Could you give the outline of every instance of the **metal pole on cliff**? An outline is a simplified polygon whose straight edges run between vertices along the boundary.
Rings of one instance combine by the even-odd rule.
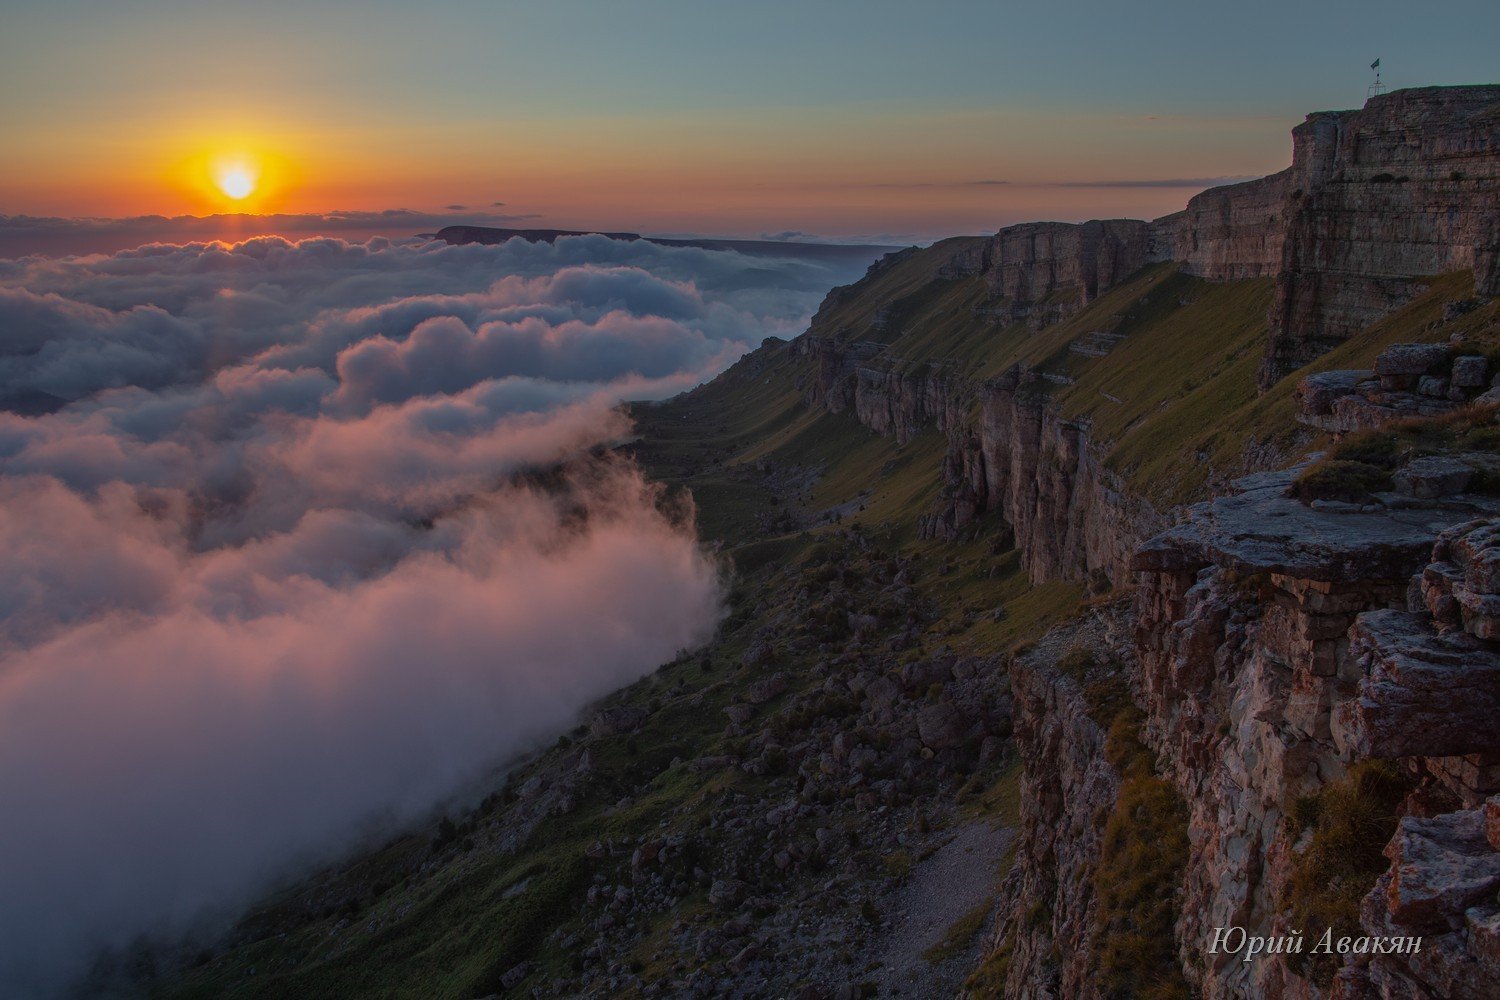
[[[1370,64],[1370,68],[1375,72],[1375,77],[1374,81],[1367,89],[1367,101],[1371,98],[1385,93],[1386,89],[1381,80],[1380,69],[1381,60],[1377,58]]]

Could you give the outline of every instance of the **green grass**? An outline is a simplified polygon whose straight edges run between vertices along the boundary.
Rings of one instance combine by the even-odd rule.
[[[1302,931],[1306,940],[1315,940],[1331,927],[1335,938],[1360,934],[1359,906],[1381,873],[1390,867],[1382,851],[1396,830],[1398,808],[1413,786],[1411,779],[1389,761],[1363,761],[1355,764],[1344,778],[1325,785],[1313,796],[1296,800],[1288,810],[1287,825],[1294,841],[1311,832],[1303,851],[1294,854],[1281,905],[1292,926]],[[1288,958],[1293,969],[1319,983],[1328,983],[1343,960],[1339,955],[1314,955],[1309,951]]]
[[[1099,857],[1092,880],[1096,903],[1091,914],[1093,953],[1103,995],[1168,1000],[1185,1000],[1191,992],[1177,959],[1175,929],[1178,913],[1176,899],[1189,853],[1187,806],[1173,785],[1157,775],[1157,760],[1140,736],[1142,717],[1112,665],[1099,659],[1094,651],[1078,646],[1062,656],[1056,667],[1080,685],[1092,719],[1106,731],[1105,757],[1120,776],[1119,793],[1104,820]]]
[[[922,958],[930,964],[939,964],[960,955],[967,950],[975,937],[982,931],[995,905],[995,897],[988,897],[951,924],[940,941],[924,950]]]

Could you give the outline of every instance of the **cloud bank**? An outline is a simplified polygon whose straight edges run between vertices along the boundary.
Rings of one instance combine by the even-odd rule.
[[[265,238],[238,244],[149,245],[107,256],[0,261],[0,505],[0,803],[0,994],[23,997],[54,993],[99,950],[147,934],[176,934],[206,913],[230,910],[297,865],[332,857],[358,833],[413,821],[468,781],[568,726],[582,706],[708,637],[719,613],[718,569],[635,469],[596,450],[630,433],[617,401],[680,391],[713,374],[763,338],[798,331],[827,286],[852,278],[823,264],[583,237],[542,244],[448,247]],[[562,463],[562,485],[524,486],[516,471]]]

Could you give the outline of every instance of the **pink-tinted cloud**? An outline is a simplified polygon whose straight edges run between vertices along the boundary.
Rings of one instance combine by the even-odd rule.
[[[686,525],[668,523],[638,472],[598,453],[630,432],[616,403],[691,388],[768,335],[797,330],[837,275],[820,265],[582,236],[546,244],[452,247],[266,238],[235,245],[150,246],[102,257],[0,261],[0,564],[0,801],[0,995],[46,995],[79,971],[94,950],[146,933],[174,933],[205,913],[231,914],[272,877],[339,851],[369,825],[409,823],[469,780],[565,728],[588,702],[708,637],[719,613],[719,572]],[[520,488],[515,474],[536,465],[574,470],[559,494]]]

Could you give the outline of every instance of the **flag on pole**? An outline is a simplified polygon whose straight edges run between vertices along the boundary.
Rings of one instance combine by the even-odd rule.
[[[1380,64],[1380,59],[1378,58],[1371,64],[1370,68],[1373,70],[1379,68]]]

